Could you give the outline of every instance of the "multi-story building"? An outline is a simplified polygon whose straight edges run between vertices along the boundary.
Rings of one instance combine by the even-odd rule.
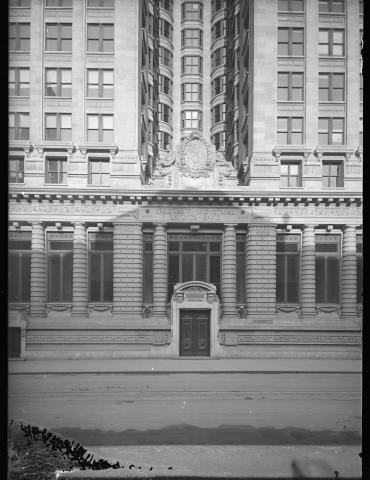
[[[10,355],[25,358],[62,357],[70,358],[159,356],[296,357],[359,358],[361,351],[362,294],[362,63],[360,47],[363,28],[362,0],[141,0],[11,0],[9,16],[9,319]]]

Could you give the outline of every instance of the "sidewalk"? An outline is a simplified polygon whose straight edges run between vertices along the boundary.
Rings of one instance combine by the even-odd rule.
[[[335,478],[335,470],[339,479],[347,478],[356,479],[361,479],[361,460],[358,454],[362,447],[336,446],[252,446],[204,446],[194,445],[181,447],[161,445],[162,446],[102,447],[87,447],[90,453],[95,454],[96,458],[103,458],[115,463],[117,459],[125,468],[121,471],[114,471],[106,472],[107,478],[130,478],[130,474],[149,478],[155,478],[160,475],[166,478],[178,475],[184,478],[193,478],[197,476],[205,478],[297,478],[293,473],[293,462],[303,470],[311,473],[310,478],[315,477]],[[94,478],[93,472],[86,472],[80,474],[81,478]],[[96,472],[95,477],[103,478],[101,473]],[[128,470],[130,463],[133,467]]]
[[[289,359],[247,359],[243,358],[221,359],[188,359],[184,358],[178,359],[160,359],[156,358],[138,359],[132,358],[128,359],[106,359],[72,360],[57,359],[33,360],[10,360],[8,364],[8,374],[42,374],[89,373],[94,374],[105,373],[122,373],[126,374],[135,373],[151,374],[172,373],[221,373],[225,372],[234,373],[355,373],[362,373],[362,361],[349,359],[299,359],[295,358]]]

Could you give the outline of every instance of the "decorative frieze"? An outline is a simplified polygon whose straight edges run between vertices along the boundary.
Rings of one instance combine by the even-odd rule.
[[[33,334],[27,336],[27,344],[104,344],[143,344],[162,345],[169,344],[169,335],[164,333],[149,335],[133,334],[121,335],[123,334],[114,335],[77,335],[32,335]]]
[[[361,345],[361,337],[358,335],[341,335],[303,334],[248,334],[224,333],[220,335],[220,343],[226,345],[245,345],[260,344],[281,345],[279,344],[302,345],[307,344],[312,345],[316,344],[321,345]]]

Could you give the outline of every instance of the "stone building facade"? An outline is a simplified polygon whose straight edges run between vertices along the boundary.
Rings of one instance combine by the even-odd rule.
[[[361,354],[362,304],[362,88],[360,40],[362,35],[362,2],[355,0],[283,0],[187,1],[173,0],[12,0],[10,8],[9,79],[9,356],[27,358],[221,357],[316,358],[359,358]]]

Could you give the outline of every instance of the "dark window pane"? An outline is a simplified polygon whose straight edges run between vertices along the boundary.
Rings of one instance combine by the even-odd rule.
[[[298,256],[294,255],[288,255],[287,258],[287,303],[298,303]]]
[[[69,252],[63,255],[63,296],[62,300],[67,301],[72,301],[72,295],[73,273],[73,252]]]
[[[171,241],[169,243],[169,251],[179,251],[179,242],[175,242]]]
[[[112,301],[113,299],[113,254],[111,253],[105,253],[104,256],[104,291],[103,295],[104,295],[103,301]]]
[[[20,278],[19,268],[19,255],[10,253],[8,261],[8,301],[19,301],[20,290],[20,286],[19,282]]]
[[[199,281],[203,281],[205,282],[207,281],[206,276],[206,256],[204,255],[197,255],[196,258],[196,275],[195,279]]]
[[[50,255],[49,258],[49,276],[48,274],[49,280],[49,301],[53,302],[54,301],[59,301],[60,287],[60,259],[59,255]]]
[[[182,263],[182,282],[185,282],[193,280],[193,255],[183,255],[182,258],[183,262]]]
[[[30,296],[31,274],[31,255],[29,254],[22,254],[22,258],[21,262],[22,266],[21,272],[22,276],[22,293],[21,300],[24,301],[28,301],[30,300]]]
[[[277,255],[276,260],[276,302],[279,303],[283,303],[285,302],[284,291],[285,280],[284,269],[284,263],[285,257],[281,255]]]
[[[236,275],[236,299],[237,303],[245,303],[246,287],[245,280],[245,261],[246,263],[245,255],[241,254],[239,254],[238,256],[237,254]],[[238,241],[237,246],[239,242]]]
[[[338,303],[339,299],[339,259],[333,256],[331,257],[327,257],[327,303]]]
[[[179,256],[175,255],[170,255],[169,258],[168,276],[169,286],[168,284],[169,292],[169,299],[173,293],[173,288],[175,284],[179,282]]]
[[[73,242],[71,241],[50,241],[49,246],[50,249],[55,250],[72,250],[73,248]]]
[[[357,303],[363,303],[362,291],[363,289],[363,266],[362,257],[358,256],[357,259]]]
[[[323,257],[316,257],[315,265],[316,283],[316,302],[319,303],[323,303],[325,300],[325,285],[326,281],[325,274],[325,258]]]
[[[144,256],[143,275],[143,299],[144,303],[152,303],[153,299],[152,291],[153,289],[153,270],[152,253],[145,252]]]
[[[205,242],[187,241],[185,242],[183,242],[183,251],[187,251],[196,252],[205,251],[207,250]]]
[[[336,243],[316,243],[315,248],[316,252],[337,252],[338,248],[338,244]]]
[[[100,256],[95,254],[90,254],[90,269],[89,273],[90,279],[90,301],[100,301]]]

